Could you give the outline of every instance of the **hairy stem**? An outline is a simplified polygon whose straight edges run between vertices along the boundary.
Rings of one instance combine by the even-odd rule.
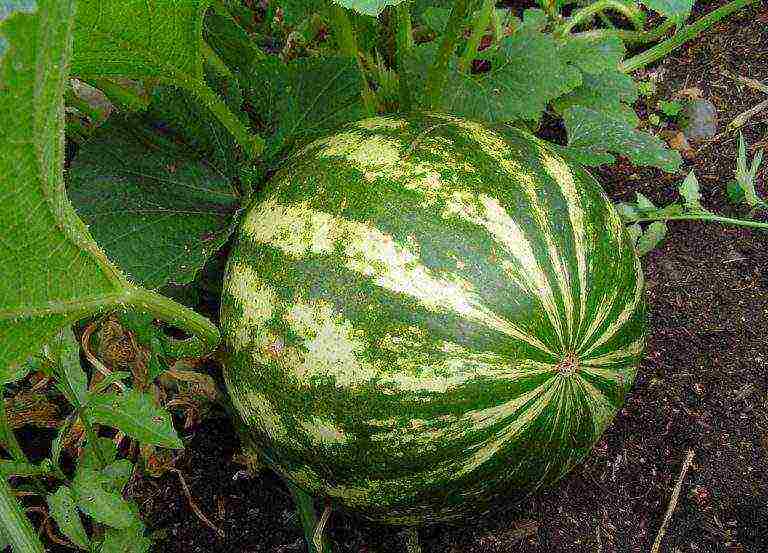
[[[477,14],[474,22],[472,32],[458,65],[460,72],[466,72],[471,68],[471,64],[478,50],[479,45],[491,19],[491,16],[496,4],[495,0],[484,0],[481,8]]]
[[[412,106],[411,91],[405,75],[405,61],[409,53],[414,48],[414,43],[412,29],[412,23],[408,3],[404,2],[395,6],[395,26],[396,52],[397,66],[399,74],[398,82],[399,86],[400,106],[403,111],[409,111]]]
[[[252,134],[243,122],[235,116],[221,98],[202,81],[180,72],[174,71],[172,76],[173,82],[187,91],[210,110],[222,124],[232,135],[248,157],[252,159],[257,158],[264,148],[264,140],[260,137]]]
[[[331,16],[333,28],[342,54],[355,60],[358,66],[363,81],[362,92],[362,100],[367,113],[370,116],[376,114],[376,102],[367,80],[365,71],[358,53],[358,48],[354,29],[345,8],[333,2],[331,4]]]
[[[668,221],[680,221],[684,220],[695,221],[706,221],[717,222],[729,225],[755,228],[768,229],[768,223],[724,217],[713,214],[703,213],[670,216],[666,215],[650,216],[635,218],[628,222],[634,223],[639,222]]]
[[[124,303],[152,314],[170,324],[178,327],[193,335],[193,338],[188,339],[186,348],[196,347],[195,351],[210,352],[217,346],[220,340],[220,333],[217,327],[206,318],[192,310],[183,306],[176,302],[159,294],[143,288],[133,287],[128,293]]]
[[[758,0],[733,0],[708,14],[697,21],[680,29],[675,35],[645,51],[622,62],[619,66],[620,71],[628,73],[644,67],[653,62],[665,56],[678,47],[697,36],[717,22],[745,6],[756,2]]]
[[[0,477],[0,527],[3,531],[3,535],[10,543],[14,552],[35,553],[45,553],[45,549],[36,534],[29,520],[25,515],[21,508],[5,478]]]
[[[462,31],[463,23],[469,12],[469,0],[455,0],[450,15],[436,58],[427,73],[426,90],[426,104],[431,109],[439,109],[441,104],[443,90],[448,72],[448,62],[454,51],[456,43]]]
[[[607,36],[616,36],[626,43],[635,44],[641,44],[655,41],[664,36],[667,32],[675,27],[675,21],[667,20],[660,25],[653,29],[646,31],[635,31],[620,29],[597,29],[578,33],[574,33],[573,37],[584,37],[599,38]]]
[[[622,2],[618,0],[598,0],[598,1],[585,7],[578,11],[565,22],[562,25],[556,32],[558,35],[563,36],[571,32],[571,30],[580,24],[588,21],[597,14],[609,9],[617,11],[626,17],[632,24],[634,28],[638,30],[642,29],[644,22],[643,13],[636,7]]]
[[[205,40],[201,40],[201,49],[205,62],[215,70],[218,74],[227,78],[233,78],[234,76],[231,70]]]

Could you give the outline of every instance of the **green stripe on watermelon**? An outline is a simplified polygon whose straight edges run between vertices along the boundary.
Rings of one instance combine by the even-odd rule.
[[[507,130],[503,136],[480,124],[444,115],[424,114],[405,118],[381,117],[361,121],[301,149],[273,179],[264,197],[245,218],[227,267],[221,316],[227,354],[224,374],[233,401],[264,453],[276,469],[312,494],[326,495],[366,517],[390,523],[417,524],[477,515],[502,497],[514,501],[560,478],[586,455],[619,409],[644,349],[645,321],[641,267],[623,226],[597,182],[581,168],[570,167],[541,141],[521,131]]]

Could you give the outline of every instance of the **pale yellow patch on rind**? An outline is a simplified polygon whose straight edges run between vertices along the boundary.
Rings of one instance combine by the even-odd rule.
[[[296,334],[304,338],[304,355],[301,363],[294,367],[295,377],[300,381],[309,382],[313,377],[322,376],[333,377],[337,386],[344,387],[360,385],[373,379],[377,373],[371,366],[360,362],[358,358],[366,346],[361,335],[354,330],[351,323],[336,312],[330,303],[318,300],[307,302],[297,301],[284,315],[284,319]]]
[[[334,421],[315,416],[310,419],[300,421],[300,424],[312,441],[320,445],[327,445],[344,444],[350,441],[350,437],[337,427]]]
[[[589,357],[591,353],[614,337],[619,330],[628,322],[637,310],[641,303],[644,284],[644,277],[639,259],[635,256],[635,275],[636,279],[634,293],[632,299],[619,314],[616,318],[592,344],[584,351],[579,352],[580,357]],[[591,336],[585,338],[583,344],[586,344]]]
[[[251,335],[252,331],[257,330],[273,318],[278,299],[275,290],[261,279],[253,268],[244,263],[236,262],[230,265],[224,291],[232,295],[242,310],[242,322],[236,328],[230,329],[229,336],[230,342],[236,352],[250,344],[252,339]]]
[[[509,275],[519,284],[524,284],[523,289],[540,299],[550,322],[563,341],[562,327],[553,293],[546,275],[539,264],[530,242],[518,224],[512,219],[498,200],[484,194],[477,195],[467,192],[455,191],[446,202],[444,217],[457,217],[482,227],[513,256],[519,266],[519,270],[512,264],[504,265]],[[551,350],[536,346],[550,354]]]
[[[355,123],[355,126],[372,131],[384,129],[401,129],[409,125],[408,121],[401,119],[385,117],[369,117],[371,118],[364,119]]]
[[[569,322],[571,329],[571,347],[576,346],[573,342],[586,318],[586,308],[588,287],[587,283],[588,269],[587,260],[591,249],[591,245],[587,238],[584,209],[575,182],[573,174],[567,164],[562,160],[542,150],[542,163],[546,171],[558,185],[566,202],[574,240],[573,249],[576,256],[578,272],[579,286],[580,319],[575,328],[572,323],[575,316],[570,290],[563,288],[563,297],[566,301],[566,305],[570,313]],[[568,279],[564,279],[561,283],[561,288],[568,284]]]
[[[552,354],[551,350],[537,338],[513,323],[501,318],[483,304],[472,284],[456,275],[438,276],[421,262],[416,247],[398,244],[392,236],[368,224],[349,220],[311,209],[306,202],[285,206],[268,199],[245,222],[243,228],[246,235],[258,242],[267,244],[280,249],[293,258],[301,258],[309,253],[331,253],[335,247],[342,248],[346,258],[345,267],[369,278],[382,288],[417,299],[425,308],[437,312],[451,311],[473,321],[526,342],[544,352]],[[528,267],[536,264],[529,244],[509,244],[525,258]],[[489,226],[500,233],[503,225],[517,227],[508,216],[497,223],[490,218]],[[490,198],[486,206],[493,210],[495,205]],[[546,282],[539,269],[539,283]],[[550,308],[554,309],[550,291]]]

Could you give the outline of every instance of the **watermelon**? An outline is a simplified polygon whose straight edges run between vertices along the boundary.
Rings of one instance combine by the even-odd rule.
[[[560,479],[587,454],[620,408],[644,349],[646,332],[642,269],[625,227],[598,183],[582,168],[568,164],[546,143],[522,131],[506,128],[502,134],[482,124],[446,115],[416,114],[364,119],[302,148],[288,160],[244,218],[226,268],[220,317],[225,341],[224,376],[231,398],[260,454],[283,476],[301,488],[374,521],[410,526],[477,516]]]

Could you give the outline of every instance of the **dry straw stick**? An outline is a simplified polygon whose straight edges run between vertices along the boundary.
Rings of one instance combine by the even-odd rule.
[[[689,449],[678,480],[671,497],[665,516],[664,520],[651,549],[651,553],[658,553],[664,535],[668,524],[676,507],[685,476],[693,460],[694,455],[694,451]]]

